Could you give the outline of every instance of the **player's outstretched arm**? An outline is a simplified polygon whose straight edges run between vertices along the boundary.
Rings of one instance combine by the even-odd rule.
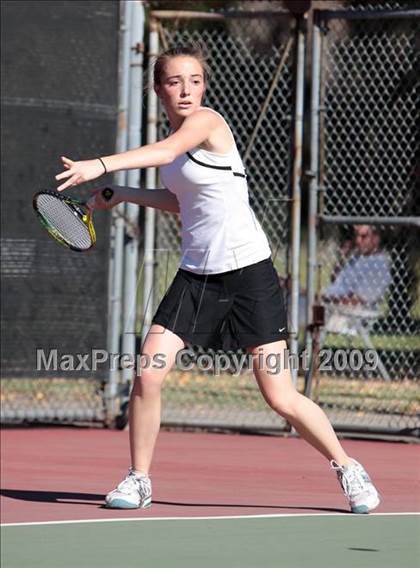
[[[125,152],[91,160],[74,161],[64,156],[61,157],[65,170],[56,176],[55,180],[64,182],[56,189],[60,191],[97,178],[104,174],[117,171],[150,167],[158,167],[170,163],[178,156],[201,144],[208,139],[211,133],[220,123],[220,118],[214,113],[206,109],[199,109],[185,119],[179,129],[170,135],[164,140]]]

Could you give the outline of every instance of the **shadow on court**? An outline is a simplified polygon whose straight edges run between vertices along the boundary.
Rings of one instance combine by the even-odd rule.
[[[39,491],[8,489],[1,489],[0,494],[5,497],[20,500],[34,502],[45,502],[50,503],[92,505],[96,506],[100,508],[105,508],[102,503],[98,504],[97,501],[103,501],[105,495],[101,494],[95,494],[72,492]],[[187,502],[165,501],[154,500],[153,505],[159,505],[190,508],[190,507],[207,508],[242,508],[257,509],[290,510],[313,511],[335,513],[344,513],[352,514],[346,509],[322,507],[305,507],[293,505],[281,505],[249,504],[243,503],[239,504],[229,503],[205,503]]]
[[[293,505],[264,505],[242,504],[236,504],[222,503],[218,504],[182,502],[155,501],[152,503],[156,504],[172,506],[178,506],[208,508],[215,508],[219,507],[224,508],[255,508],[285,510],[296,509],[298,510],[327,512],[351,514],[349,510],[338,508],[314,507],[305,507]]]
[[[103,501],[104,495],[100,494],[95,494],[72,492],[64,492],[24,490],[17,490],[1,489],[0,493],[2,496],[24,501],[37,502],[78,504],[95,505],[99,504],[93,501]]]
[[[2,522],[7,523],[104,519],[127,517],[137,519],[172,517],[237,516],[291,514],[351,515],[333,472],[329,471],[329,464],[315,454],[314,450],[300,439],[183,432],[161,432],[157,444],[154,468],[156,478],[153,508],[146,510],[109,510],[104,507],[104,496],[115,484],[118,473],[126,470],[128,450],[127,433],[95,429],[9,429],[1,433],[2,449],[2,490],[0,503]],[[345,440],[347,452],[367,465],[384,499],[378,512],[410,512],[418,510],[418,486],[415,473],[418,469],[418,446],[406,444]]]

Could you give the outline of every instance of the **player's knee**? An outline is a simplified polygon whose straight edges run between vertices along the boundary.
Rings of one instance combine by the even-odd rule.
[[[134,383],[133,390],[133,394],[144,397],[147,396],[158,394],[160,393],[162,387],[164,376],[158,373],[154,373],[149,370],[143,369],[136,377]]]
[[[276,411],[280,415],[284,418],[287,419],[293,418],[296,414],[296,409],[298,401],[294,394],[289,395],[281,396],[268,399],[268,403],[272,409]]]

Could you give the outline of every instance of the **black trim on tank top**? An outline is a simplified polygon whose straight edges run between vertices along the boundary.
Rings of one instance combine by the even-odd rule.
[[[231,171],[232,171],[233,175],[237,177],[239,177],[246,178],[246,174],[243,174],[239,172],[235,172],[233,171],[231,166],[219,166],[208,164],[205,163],[199,160],[198,160],[191,155],[190,152],[185,152],[189,159],[201,166],[218,170]]]

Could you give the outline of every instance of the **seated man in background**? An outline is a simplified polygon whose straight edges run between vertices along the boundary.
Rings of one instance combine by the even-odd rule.
[[[383,299],[391,281],[391,277],[386,254],[380,250],[380,236],[376,227],[368,225],[357,225],[354,229],[354,245],[348,259],[341,268],[334,273],[332,283],[323,290],[322,299],[327,305],[327,312],[330,316],[326,323],[327,331],[335,333],[356,333],[343,317],[343,314],[357,316],[374,316],[378,311],[380,303]]]

